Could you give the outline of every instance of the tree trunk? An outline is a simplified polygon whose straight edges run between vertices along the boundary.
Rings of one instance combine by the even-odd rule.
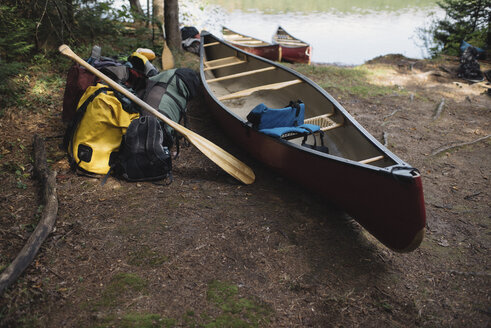
[[[487,50],[486,52],[486,56],[488,59],[491,58],[491,11],[488,15],[488,25],[486,41],[486,46]]]
[[[153,0],[153,16],[154,22],[156,22],[160,30],[160,27],[163,23],[164,25],[164,0]]]
[[[137,20],[141,20],[141,17],[145,16],[140,3],[140,0],[129,0],[131,10],[134,16],[140,16],[140,17],[135,19],[135,21]]]
[[[67,14],[66,16],[67,24],[71,27],[69,28],[73,28],[74,24],[74,21],[73,0],[67,0],[65,1],[66,5],[66,10]]]
[[[178,0],[164,0],[164,18],[165,30],[167,42],[170,48],[175,51],[181,51],[181,37],[179,23]]]

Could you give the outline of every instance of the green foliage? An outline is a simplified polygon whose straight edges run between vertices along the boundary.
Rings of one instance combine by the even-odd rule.
[[[112,10],[113,1],[96,1],[98,2],[85,4],[79,2],[75,9],[73,20],[73,35],[74,39],[68,40],[80,42],[80,39],[87,42],[94,42],[109,37],[121,34],[124,27],[122,22],[118,19],[127,17],[125,12],[122,10]]]
[[[17,62],[13,62],[9,63],[0,61],[0,117],[4,116],[4,109],[7,107],[12,105],[18,101],[20,94],[22,94],[25,89],[26,85],[24,83],[20,83],[19,79],[16,79],[24,68],[24,64]]]
[[[21,57],[29,54],[33,47],[32,39],[34,28],[34,21],[18,16],[18,8],[15,6],[0,5],[0,61],[4,60],[8,61],[17,60]]]
[[[0,7],[0,117],[3,116],[5,107],[12,105],[18,100],[18,95],[23,92],[25,85],[16,78],[25,66],[20,62],[25,56],[29,54],[34,47],[32,37],[34,29],[34,21],[18,16],[18,7],[2,4]]]
[[[433,21],[429,27],[420,29],[418,33],[432,56],[442,53],[450,55],[460,55],[460,43],[465,40],[474,46],[488,49],[490,45],[489,35],[490,31],[491,17],[491,0],[443,0],[437,3],[446,12],[446,16],[442,19]]]
[[[76,0],[64,1],[42,0],[26,0],[22,1],[12,0],[3,0],[0,6],[0,61],[16,61],[27,58],[34,51],[39,52],[48,49],[55,49],[59,44],[64,43],[72,44],[91,43],[106,39],[111,40],[124,32],[124,21],[129,19],[130,15],[126,7],[119,9],[114,9],[114,0],[97,1],[93,0]]]

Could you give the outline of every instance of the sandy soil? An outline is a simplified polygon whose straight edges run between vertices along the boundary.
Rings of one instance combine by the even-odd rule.
[[[59,150],[63,128],[60,118],[62,89],[59,93],[59,105],[32,111],[9,108],[0,120],[0,185],[0,267],[5,268],[21,249],[40,216],[38,184],[30,179],[32,135],[37,132],[46,138],[51,167],[57,171],[59,210],[55,231],[48,237],[35,260],[18,281],[0,297],[0,326],[89,327],[174,327],[489,327],[491,314],[490,289],[490,147],[491,97],[484,93],[489,85],[468,83],[455,75],[458,62],[454,59],[436,62],[410,60],[399,56],[387,56],[370,61],[369,68],[390,67],[370,83],[396,86],[408,92],[369,99],[354,96],[344,97],[339,101],[363,126],[397,155],[422,172],[428,221],[425,240],[417,250],[408,254],[395,253],[378,243],[342,211],[328,206],[313,195],[271,172],[230,143],[214,124],[200,99],[190,109],[190,127],[232,153],[252,167],[256,174],[256,182],[249,186],[241,185],[224,173],[193,147],[183,148],[174,165],[174,181],[169,187],[147,183],[129,183],[111,178],[104,187],[99,180],[75,175],[69,170],[65,154]],[[443,98],[443,113],[437,118],[432,117]],[[337,90],[328,90],[336,97]]]

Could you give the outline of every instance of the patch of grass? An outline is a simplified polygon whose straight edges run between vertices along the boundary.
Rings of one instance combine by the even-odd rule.
[[[57,74],[49,73],[51,74],[42,74],[38,73],[30,77],[31,83],[30,87],[26,91],[25,106],[32,106],[35,111],[49,105],[54,105],[56,100],[57,102],[59,98],[59,95],[62,91],[65,84],[65,78]]]
[[[100,299],[93,305],[97,306],[108,307],[113,307],[119,305],[124,297],[129,294],[141,294],[147,292],[147,282],[135,274],[129,273],[118,273],[113,277],[108,285],[103,292]]]
[[[28,315],[20,317],[16,324],[19,327],[28,328],[41,327],[40,321],[39,318],[34,315]]]
[[[197,327],[199,326],[198,322],[198,318],[195,317],[195,315],[194,311],[188,310],[183,317],[183,322],[185,327]]]
[[[135,266],[148,266],[153,268],[160,266],[168,260],[167,256],[159,253],[151,249],[147,246],[142,246],[141,248],[135,251],[129,252],[129,258],[128,263]]]
[[[330,66],[323,66],[300,64],[293,65],[289,65],[294,69],[310,78],[329,92],[330,90],[335,89],[345,96],[350,95],[358,96],[364,98],[371,98],[396,93],[404,93],[395,86],[382,86],[371,83],[369,80],[382,77],[387,74],[387,69],[382,67],[373,68],[369,68],[365,66],[348,67]]]
[[[225,282],[217,281],[219,280],[214,280],[209,284],[207,294],[207,299],[221,307],[223,304],[227,303],[234,297],[238,294],[238,286],[229,284]]]
[[[176,319],[164,318],[158,314],[136,313],[130,313],[125,315],[120,319],[115,316],[111,316],[106,318],[101,321],[103,321],[98,327],[109,327],[132,328],[136,327],[141,328],[166,328],[175,327],[176,323]]]
[[[24,63],[16,62],[7,63],[3,61],[0,63],[0,116],[1,118],[4,114],[5,107],[10,106],[16,103],[21,97],[25,89],[26,85],[18,82],[17,78],[20,73],[26,69]]]
[[[205,328],[219,328],[223,327],[244,328],[255,327],[259,326],[257,324],[251,325],[251,323],[249,323],[241,319],[235,318],[233,316],[226,314],[218,316],[214,321],[204,325]]]
[[[247,298],[239,297],[238,292],[238,286],[217,280],[215,280],[209,283],[207,294],[207,299],[219,308],[223,312],[220,315],[204,325],[206,328],[223,327],[257,327],[262,323],[267,322],[270,311],[266,306],[256,301]]]
[[[131,218],[127,216],[125,216],[120,218],[121,222],[121,223],[117,225],[116,229],[117,233],[123,236],[127,236],[132,234],[134,231],[134,227],[132,224],[133,222]]]
[[[60,93],[62,94],[65,83],[66,70],[64,62],[53,61],[49,58],[56,58],[61,56],[53,55],[57,52],[42,54],[37,54],[28,62],[0,63],[0,97],[0,118],[4,113],[4,108],[12,106],[16,106],[20,109],[31,109],[38,110],[44,108],[48,105],[53,106],[59,102]]]

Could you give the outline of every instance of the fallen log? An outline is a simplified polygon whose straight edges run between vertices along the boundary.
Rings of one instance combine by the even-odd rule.
[[[47,165],[46,153],[44,141],[40,136],[35,135],[33,140],[34,160],[34,176],[40,181],[42,188],[42,194],[43,210],[41,218],[35,229],[20,252],[10,265],[0,274],[0,294],[16,280],[29,265],[33,260],[42,244],[46,238],[51,232],[55,223],[58,209],[58,202],[56,190],[56,171],[50,171]]]

